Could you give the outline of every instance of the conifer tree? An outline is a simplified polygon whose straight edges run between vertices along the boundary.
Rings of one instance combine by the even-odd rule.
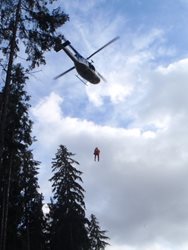
[[[13,67],[15,60],[19,60],[19,55],[27,61],[22,61],[26,72],[33,69],[41,64],[45,64],[45,60],[44,53],[50,50],[61,42],[62,35],[58,33],[58,28],[62,26],[68,19],[68,16],[64,13],[60,7],[54,9],[53,4],[57,0],[39,0],[35,1],[31,0],[2,0],[0,4],[0,47],[1,57],[0,64],[2,68],[2,72],[4,77],[4,92],[2,96],[0,124],[0,166],[4,147],[4,138],[7,116],[7,108],[9,100],[9,89],[12,79]]]
[[[88,230],[89,232],[90,246],[90,250],[104,250],[107,245],[109,245],[110,244],[106,241],[110,238],[106,236],[106,231],[100,229],[99,222],[98,222],[96,217],[92,214]]]
[[[0,87],[0,174],[0,217],[1,221],[0,226],[0,250],[5,250],[8,226],[8,213],[11,214],[8,210],[10,197],[16,204],[16,198],[21,190],[19,184],[14,191],[12,178],[15,172],[20,173],[20,162],[23,162],[18,153],[22,150],[29,151],[21,144],[31,145],[32,141],[30,137],[24,137],[25,130],[32,125],[28,118],[19,122],[19,119],[14,121],[12,114],[27,113],[27,106],[13,105],[13,96],[15,97],[12,91],[15,87],[15,82],[17,82],[17,86],[23,82],[19,81],[21,76],[26,79],[26,75],[37,66],[45,63],[45,59],[44,52],[49,51],[61,42],[62,35],[57,31],[68,19],[68,15],[65,14],[60,7],[54,9],[53,5],[57,0],[39,0],[35,1],[31,0],[2,0],[0,3],[0,51],[1,57],[0,62],[2,81]],[[14,64],[19,61],[23,64],[16,72]],[[33,159],[29,159],[33,164],[33,168],[35,164]],[[19,220],[17,220],[14,226],[17,227]],[[31,151],[29,156],[33,157]],[[14,213],[13,217],[18,214]],[[13,226],[11,231],[14,231]],[[27,244],[28,248],[31,245]],[[19,71],[19,78],[17,74]],[[12,191],[13,196],[10,195]],[[21,62],[20,57],[22,57]]]
[[[66,147],[61,144],[52,163],[52,169],[54,174],[50,181],[52,182],[53,192],[53,202],[51,205],[51,216],[52,220],[51,233],[52,238],[51,241],[51,250],[89,250],[89,242],[86,225],[87,225],[88,221],[85,216],[84,190],[80,184],[82,180],[81,176],[82,172],[76,169],[75,165],[80,164],[72,158],[75,155],[68,151]]]
[[[39,162],[35,161],[30,147],[34,140],[31,135],[32,123],[28,116],[29,103],[28,105],[29,97],[24,89],[26,78],[23,72],[23,68],[19,64],[14,67],[12,75],[12,82],[10,86],[10,96],[7,111],[7,123],[5,133],[5,138],[4,149],[2,157],[2,174],[0,177],[0,214],[1,218],[0,237],[0,250],[25,250],[44,249],[44,241],[43,229],[45,226],[45,222],[42,211],[42,197],[38,190],[38,180],[37,178]],[[2,95],[4,92],[3,88]]]

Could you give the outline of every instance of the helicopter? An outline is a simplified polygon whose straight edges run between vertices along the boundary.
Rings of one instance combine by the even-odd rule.
[[[59,44],[54,48],[56,52],[63,50],[70,58],[73,62],[74,64],[75,65],[62,73],[56,76],[54,79],[57,79],[61,77],[74,69],[75,69],[82,78],[79,77],[80,76],[76,76],[85,84],[85,82],[81,79],[83,78],[84,79],[89,82],[93,84],[98,84],[102,78],[103,81],[107,81],[106,80],[99,72],[97,72],[92,62],[89,61],[90,58],[103,49],[112,43],[116,41],[120,37],[115,37],[103,46],[86,58],[84,57],[72,46],[70,41],[64,38],[64,42]]]

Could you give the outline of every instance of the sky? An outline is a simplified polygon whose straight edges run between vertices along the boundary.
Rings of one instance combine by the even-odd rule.
[[[47,203],[52,195],[49,179],[52,175],[51,170],[51,162],[60,144],[65,145],[70,152],[75,153],[74,159],[80,163],[78,168],[83,172],[82,176],[87,215],[94,214],[97,218],[102,229],[107,230],[107,234],[110,238],[108,250],[188,250],[188,183],[187,179],[188,175],[188,111],[187,107],[188,101],[187,95],[188,91],[188,31],[187,27],[188,19],[188,0],[182,0],[71,0],[57,2],[69,16],[70,20],[59,30],[83,56],[87,57],[96,50],[115,37],[120,35],[120,39],[103,50],[92,58],[96,69],[108,80],[97,85],[88,84],[84,85],[76,76],[75,70],[56,80],[52,78],[74,65],[65,53],[52,51],[46,54],[46,65],[40,68],[39,72],[31,77],[27,88],[32,97],[31,102],[32,106],[30,111],[33,122],[33,134],[38,140],[33,146],[35,159],[41,161],[39,179],[41,190]],[[93,150],[97,145],[101,151],[101,158],[99,162],[93,161]]]

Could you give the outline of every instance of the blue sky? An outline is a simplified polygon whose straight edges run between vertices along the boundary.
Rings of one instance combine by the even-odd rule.
[[[65,24],[60,30],[71,43],[82,55],[87,57],[114,37],[119,36],[121,38],[93,57],[95,67],[108,80],[97,85],[90,84],[86,86],[75,77],[76,72],[72,71],[54,82],[53,77],[73,66],[71,60],[62,52],[51,52],[47,54],[47,63],[35,77],[31,77],[28,86],[28,91],[32,96],[32,102],[31,115],[34,122],[33,133],[39,141],[33,145],[35,158],[42,162],[39,177],[41,189],[47,201],[51,195],[51,188],[48,180],[51,176],[51,160],[54,156],[59,144],[66,145],[69,150],[76,154],[75,158],[80,164],[79,168],[83,173],[82,179],[85,190],[85,199],[88,216],[92,213],[96,215],[103,229],[108,230],[111,245],[106,250],[188,250],[188,215],[187,211],[188,203],[187,193],[188,157],[187,151],[188,143],[188,131],[187,126],[188,118],[187,104],[188,80],[188,31],[187,26],[188,20],[188,1],[184,0],[125,0],[88,0],[74,0],[70,1],[58,1],[57,5],[61,6],[70,17],[70,21]],[[93,161],[93,151],[96,145],[101,149],[101,160],[98,164]]]

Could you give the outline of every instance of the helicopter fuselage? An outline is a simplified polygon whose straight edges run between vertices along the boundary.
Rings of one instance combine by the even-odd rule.
[[[99,83],[101,79],[105,82],[106,82],[106,80],[100,73],[96,71],[94,65],[87,59],[89,59],[103,49],[108,46],[112,43],[116,41],[120,37],[115,37],[107,43],[93,53],[89,56],[85,58],[71,45],[70,41],[64,38],[63,39],[63,43],[59,40],[57,39],[54,49],[57,52],[61,50],[65,50],[64,51],[70,58],[73,62],[74,64],[75,65],[62,73],[56,76],[54,79],[59,79],[57,78],[61,77],[74,69],[76,69],[79,75],[83,78],[89,82],[93,84],[97,84]],[[81,81],[85,83],[82,79],[77,76]]]
[[[100,78],[95,70],[95,68],[92,63],[91,63],[86,59],[79,54],[73,47],[70,47],[74,50],[75,54],[75,55],[72,53],[70,49],[66,47],[62,47],[62,48],[64,51],[70,58],[74,63],[76,69],[79,75],[85,79],[86,80],[93,84],[97,84],[100,82]]]

